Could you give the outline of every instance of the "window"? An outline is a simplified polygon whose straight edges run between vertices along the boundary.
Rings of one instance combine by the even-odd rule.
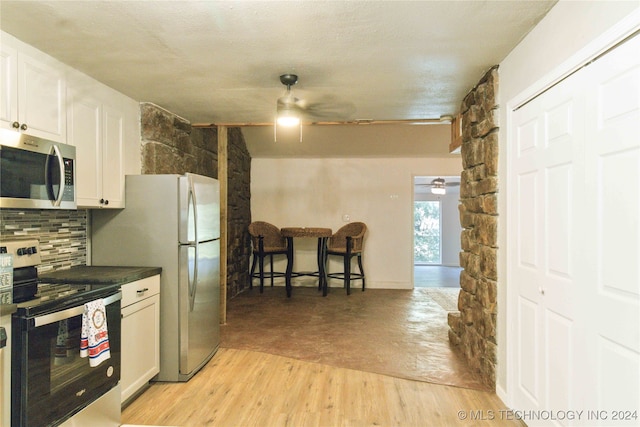
[[[416,201],[414,204],[414,264],[441,264],[441,201]]]

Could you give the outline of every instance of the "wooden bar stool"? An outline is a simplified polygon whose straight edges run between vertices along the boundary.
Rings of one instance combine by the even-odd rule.
[[[285,277],[287,272],[274,272],[273,255],[283,255],[287,256],[287,243],[285,238],[281,235],[280,231],[276,226],[266,222],[261,221],[251,222],[248,228],[252,241],[253,260],[250,275],[250,289],[253,289],[253,279],[258,277],[260,285],[260,293],[264,292],[263,291],[265,275],[264,266],[264,260],[268,255],[270,263],[270,271],[268,272],[272,288],[274,287],[274,277]],[[255,271],[257,265],[259,267],[257,274]]]
[[[343,279],[347,294],[350,295],[351,280],[362,280],[362,291],[365,291],[365,276],[362,263],[363,241],[367,228],[365,224],[361,222],[353,222],[342,227],[334,234],[329,238],[327,246],[327,256],[338,256],[343,258],[344,271],[326,274],[330,278],[336,278]],[[360,273],[351,272],[351,258],[356,256]]]

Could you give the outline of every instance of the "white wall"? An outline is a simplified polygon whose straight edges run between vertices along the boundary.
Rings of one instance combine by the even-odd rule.
[[[412,289],[413,241],[413,175],[460,175],[462,168],[460,157],[447,158],[403,158],[293,159],[252,159],[251,193],[252,221],[261,220],[270,222],[281,228],[289,226],[328,227],[335,231],[344,224],[342,217],[347,213],[352,221],[361,221],[367,223],[368,231],[365,241],[363,258],[368,287]],[[295,270],[315,270],[316,242],[309,240],[295,239]],[[336,262],[330,264],[330,271],[338,271]],[[333,281],[332,286],[342,285]]]
[[[500,129],[500,157],[499,178],[500,182],[499,205],[498,296],[497,342],[498,340],[497,393],[510,405],[506,397],[507,381],[507,347],[512,344],[507,341],[507,285],[507,264],[511,248],[506,246],[507,212],[506,201],[510,193],[507,183],[508,164],[507,163],[508,141],[507,112],[514,99],[521,99],[528,94],[532,94],[533,89],[552,82],[562,70],[567,71],[576,58],[582,56],[587,45],[627,16],[638,9],[640,5],[638,1],[624,2],[594,1],[585,2],[561,0],[547,15],[507,57],[499,66],[500,84],[499,103],[502,107],[500,113],[500,123],[504,124]]]
[[[460,267],[459,256],[461,249],[461,238],[462,228],[460,224],[460,217],[458,208],[460,195],[458,191],[452,191],[448,190],[446,195],[440,196],[429,193],[416,194],[414,200],[419,201],[426,201],[441,200],[441,235],[442,237],[441,258],[442,265]]]

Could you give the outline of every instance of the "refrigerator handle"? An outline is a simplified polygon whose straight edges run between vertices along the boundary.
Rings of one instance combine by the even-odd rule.
[[[189,293],[190,311],[193,311],[194,308],[198,276],[199,243],[198,232],[198,218],[196,195],[192,178],[189,174],[188,178],[189,180],[189,201],[192,205],[193,212],[194,242],[193,246],[195,250],[193,282],[189,284]]]

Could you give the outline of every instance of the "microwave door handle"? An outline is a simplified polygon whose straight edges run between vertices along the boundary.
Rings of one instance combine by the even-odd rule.
[[[61,204],[65,189],[65,175],[64,160],[58,146],[54,144],[53,150],[58,160],[58,164],[60,172],[60,176],[59,189],[58,195],[53,205],[57,207]]]
[[[65,187],[65,179],[64,160],[62,155],[57,145],[53,145],[51,151],[50,155],[55,155],[58,161],[58,165],[60,170],[60,174],[59,191],[57,196],[53,194],[53,183],[47,182],[47,191],[50,195],[51,199],[55,199],[53,205],[57,207],[61,204],[64,193]],[[50,173],[48,160],[45,164],[45,179],[49,180]]]

